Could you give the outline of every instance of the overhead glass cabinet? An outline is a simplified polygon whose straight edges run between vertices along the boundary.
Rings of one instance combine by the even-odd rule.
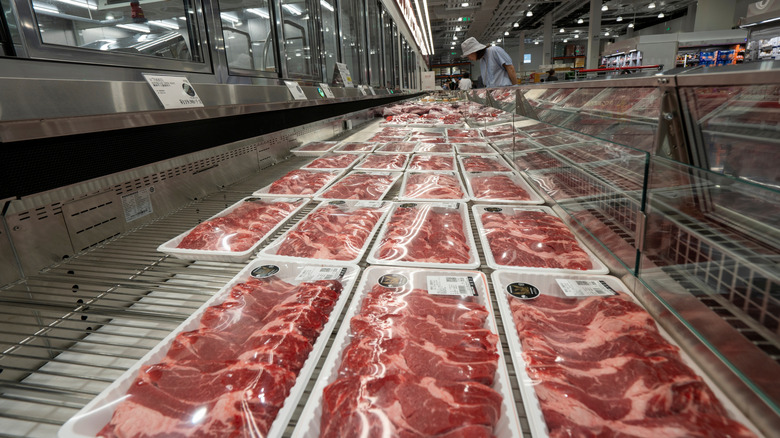
[[[381,38],[382,32],[380,10],[380,4],[375,0],[368,0],[367,4],[368,8],[367,14],[368,44],[367,48],[368,58],[368,84],[374,87],[378,87],[382,85],[382,70]]]
[[[326,82],[331,83],[333,79],[335,63],[339,61],[339,43],[337,15],[335,7],[336,0],[320,0],[321,13],[322,53],[323,64],[325,68],[325,78]]]
[[[361,84],[365,82],[365,77],[364,70],[366,66],[363,59],[364,47],[365,18],[364,2],[361,0],[340,0],[340,21],[342,57],[348,68],[353,78],[353,82]]]
[[[384,59],[385,86],[392,88],[395,83],[395,75],[394,47],[393,24],[388,12],[382,6],[382,21],[383,43],[383,48],[382,52]]]
[[[268,73],[275,75],[277,71],[276,51],[275,37],[269,4],[266,0],[247,0],[238,5],[234,2],[222,0],[220,4],[220,16],[227,60],[229,69],[234,73],[240,70],[247,70],[261,74]]]
[[[294,77],[319,78],[320,74],[318,70],[320,56],[316,56],[314,32],[315,20],[313,18],[312,9],[306,0],[281,0],[281,7],[283,52],[287,69],[287,76]]]

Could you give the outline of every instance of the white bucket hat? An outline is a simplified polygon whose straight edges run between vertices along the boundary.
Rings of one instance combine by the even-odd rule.
[[[462,56],[467,56],[480,50],[481,50],[487,47],[480,43],[473,37],[470,37],[464,41],[461,45],[462,51]]]

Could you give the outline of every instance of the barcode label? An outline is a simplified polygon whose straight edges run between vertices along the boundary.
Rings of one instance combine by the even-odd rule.
[[[378,208],[382,207],[383,203],[383,201],[359,201],[354,204],[356,208]]]
[[[324,280],[336,280],[341,278],[346,272],[346,268],[338,267],[324,267],[308,266],[303,268],[295,279],[297,281],[302,282]]]
[[[470,296],[476,296],[477,293],[473,278],[468,276],[429,276],[427,279],[428,294],[441,295],[452,295],[465,297]]]
[[[605,281],[597,280],[572,280],[556,279],[556,281],[565,295],[569,297],[603,296],[608,296],[613,295],[616,293]]]
[[[443,208],[448,209],[457,209],[459,208],[459,204],[457,203],[439,203],[441,204],[436,204],[435,207]]]
[[[283,197],[279,198],[275,198],[271,200],[268,200],[268,202],[285,203],[294,203],[300,201],[301,198],[288,198]]]

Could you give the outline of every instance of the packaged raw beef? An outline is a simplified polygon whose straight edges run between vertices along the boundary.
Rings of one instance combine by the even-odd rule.
[[[416,153],[454,153],[455,151],[453,145],[448,143],[428,143],[423,140],[420,142],[415,150]]]
[[[400,192],[399,199],[404,200],[427,201],[449,200],[458,201],[467,201],[467,196],[457,173],[447,172],[406,172]]]
[[[516,132],[515,127],[509,123],[504,123],[506,124],[495,125],[479,129],[484,137],[492,137],[500,135],[510,134]]]
[[[77,437],[117,437],[234,436],[238,437],[281,436],[287,425],[349,296],[359,271],[357,265],[339,266],[315,263],[280,263],[260,259],[252,262],[157,346],[86,406],[61,429],[60,436]]]
[[[309,201],[304,198],[271,198],[249,197],[243,199],[188,231],[159,246],[157,250],[186,260],[245,262],[261,243],[304,206]]]
[[[401,153],[393,154],[374,153],[366,156],[356,167],[356,169],[363,170],[379,170],[402,171],[409,160],[409,156]]]
[[[344,173],[345,169],[334,169],[330,170],[324,169],[296,169],[288,173],[273,183],[253,193],[254,196],[300,196],[313,197]]]
[[[404,153],[408,154],[414,152],[418,144],[416,141],[395,141],[386,143],[378,148],[375,152],[400,153]]]
[[[525,204],[544,204],[543,198],[537,194],[521,176],[514,172],[465,172],[464,176],[469,194],[472,200],[478,202],[507,202]]]
[[[471,230],[466,203],[421,203],[406,202],[394,204],[367,259],[367,263],[401,266],[468,268],[479,268],[480,262]]]
[[[480,131],[477,129],[456,129],[450,128],[446,129],[446,133],[447,137],[455,137],[476,138],[481,138]]]
[[[521,133],[522,132],[530,137],[534,138],[553,135],[560,134],[564,134],[568,132],[567,130],[560,128],[547,125],[548,126],[541,129],[521,129]]]
[[[485,205],[474,205],[473,210],[488,266],[494,269],[532,269],[553,270],[557,272],[578,273],[607,273],[607,267],[576,238],[569,228],[549,207],[515,207],[504,205],[489,206]]]
[[[334,149],[333,152],[338,153],[346,152],[349,153],[356,153],[354,152],[366,153],[371,152],[376,147],[378,143],[360,142],[342,142],[339,146]]]
[[[318,141],[316,142],[311,142],[298,147],[291,150],[294,155],[301,156],[318,156],[326,153],[335,147],[339,143],[335,141]]]
[[[261,251],[261,257],[272,259],[299,261],[303,259],[322,260],[337,262],[356,263],[360,261],[391,204],[387,202],[375,201],[324,201],[297,224]]]
[[[561,146],[554,148],[555,152],[564,156],[576,163],[586,163],[598,161],[613,160],[628,160],[632,158],[642,157],[648,155],[644,152],[627,147],[604,142],[587,142],[574,145]]]
[[[389,136],[394,137],[404,137],[408,135],[412,130],[408,128],[390,127],[385,127],[377,132],[377,135]]]
[[[448,137],[446,142],[453,144],[469,143],[474,144],[487,144],[489,143],[487,139],[479,137],[480,138],[466,137]]]
[[[413,137],[412,140],[427,144],[434,144],[447,143],[447,139],[444,137]]]
[[[490,146],[486,144],[456,144],[456,150],[458,154],[467,155],[486,155],[497,154],[498,152]]]
[[[540,188],[552,198],[556,200],[563,200],[583,198],[597,197],[616,192],[615,188],[578,168],[579,167],[558,167],[541,170],[530,171],[526,173],[531,180]]]
[[[319,196],[315,199],[322,200],[330,200],[334,199],[349,200],[381,200],[401,176],[401,172],[379,172],[355,171],[348,174],[328,188]]]
[[[408,168],[410,170],[435,171],[452,171],[456,170],[455,159],[455,154],[414,154]]]
[[[569,165],[557,155],[548,151],[540,150],[538,151],[532,151],[515,153],[511,159],[517,170],[524,171],[562,167]]]
[[[370,437],[457,436],[462,437],[517,437],[522,435],[515,409],[493,315],[485,276],[481,272],[465,270],[439,270],[397,267],[369,267],[364,271],[361,281],[294,432],[293,437],[298,438],[359,436]]]
[[[536,437],[588,436],[677,437],[752,437],[756,435],[743,424],[748,424],[744,416],[713,387],[701,377],[702,373],[658,327],[653,319],[629,294],[624,284],[614,277],[567,274],[515,273],[499,270],[492,275],[499,306],[532,435]]]
[[[510,171],[513,169],[499,156],[460,156],[459,160],[464,171],[469,172],[483,172],[488,171],[497,172]]]
[[[328,153],[314,160],[302,168],[309,169],[313,168],[318,169],[348,169],[361,158],[361,154],[346,154]]]
[[[410,139],[415,139],[436,138],[441,138],[445,137],[444,132],[436,131],[413,131],[410,135]]]
[[[594,139],[591,137],[578,136],[567,134],[556,134],[543,137],[533,137],[534,141],[539,144],[543,146],[548,147],[571,144],[577,143]]]
[[[368,139],[368,142],[381,143],[393,142],[400,141],[404,141],[406,138],[406,136],[389,136],[381,134],[377,134]]]

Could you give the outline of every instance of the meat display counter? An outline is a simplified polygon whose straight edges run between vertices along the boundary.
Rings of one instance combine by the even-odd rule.
[[[4,352],[0,360],[0,423],[8,436],[93,436],[154,426],[171,433],[212,427],[228,434],[247,420],[261,435],[307,437],[361,430],[366,436],[459,433],[502,437],[619,432],[648,436],[672,425],[682,435],[771,436],[779,421],[775,378],[777,336],[766,322],[773,318],[777,251],[773,238],[777,231],[774,189],[675,161],[685,140],[662,115],[669,88],[634,83],[628,96],[601,83],[544,90],[476,90],[487,103],[502,101],[507,110],[529,103],[541,121],[471,102],[410,102],[360,113],[353,130],[339,117],[229,145],[221,161],[197,155],[192,163],[161,163],[133,174],[139,185],[115,184],[111,191],[64,203],[66,234],[52,239],[84,239],[80,252],[4,286],[0,297],[7,319],[0,324]],[[200,223],[225,217],[240,202],[290,204],[246,262],[213,258],[212,250],[157,251]],[[222,369],[198,345],[224,348],[222,329],[232,330],[237,304],[247,305],[250,289],[278,281],[285,293],[319,284],[329,300],[289,296],[250,317],[259,324]],[[378,198],[343,185],[336,200],[323,195],[356,174],[387,182]],[[107,238],[88,245],[85,234],[96,232],[80,221],[100,210],[112,213]],[[182,382],[206,376],[222,379],[226,390],[189,392]],[[3,232],[27,232],[36,225],[15,206]],[[744,288],[746,307],[763,291],[763,320],[730,298]],[[401,157],[400,168],[369,170],[357,167],[384,156]],[[265,343],[271,329],[285,329],[284,339],[297,339],[296,349],[284,340],[270,350]],[[240,380],[251,375],[273,376],[280,391],[267,391],[263,382]],[[330,174],[315,188],[302,184],[301,173]],[[295,357],[294,371],[276,369],[275,361],[289,353]],[[154,220],[132,223],[145,207],[156,210]],[[249,398],[229,380],[266,396]],[[187,176],[167,186],[158,171],[175,180],[176,169]],[[301,319],[274,319],[292,308]],[[311,316],[315,301],[331,314]],[[430,152],[426,146],[449,145],[449,152]],[[46,211],[24,213],[46,223]],[[743,353],[764,375],[739,361]],[[411,186],[426,191],[422,197],[404,191]],[[256,156],[238,153],[253,144]],[[251,355],[253,367],[238,367]],[[66,232],[79,223],[84,232]],[[413,165],[437,165],[423,171]]]

